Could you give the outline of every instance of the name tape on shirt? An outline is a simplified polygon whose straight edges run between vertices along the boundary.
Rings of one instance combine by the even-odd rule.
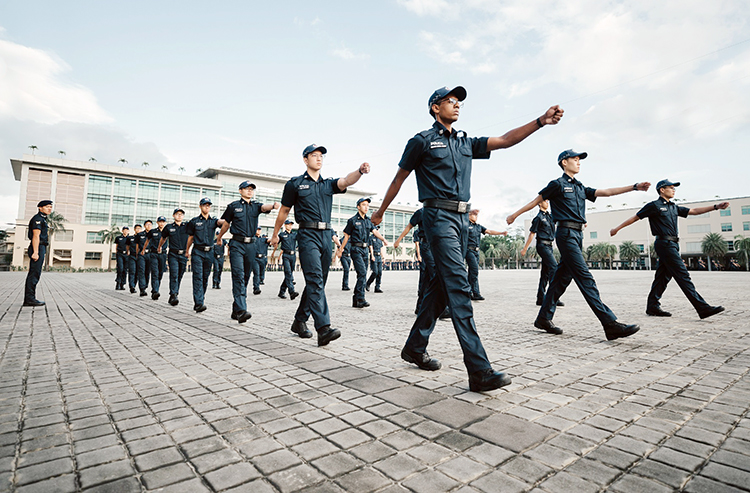
[[[308,184],[303,184],[299,186],[300,191],[301,190],[305,189],[309,189],[310,187],[310,185]]]
[[[572,193],[574,191],[573,187],[564,187],[564,192],[567,193]]]
[[[448,145],[444,142],[440,141],[434,141],[430,143],[430,147],[431,149],[440,148],[446,148],[447,146]]]

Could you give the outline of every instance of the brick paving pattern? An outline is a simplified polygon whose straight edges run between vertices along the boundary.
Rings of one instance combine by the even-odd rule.
[[[206,313],[193,314],[189,274],[184,279],[180,306],[114,291],[114,274],[43,274],[38,293],[48,306],[22,309],[24,273],[0,273],[0,491],[35,492],[202,492],[444,492],[676,491],[707,492],[750,491],[750,329],[747,273],[694,273],[697,288],[708,301],[728,307],[725,313],[701,322],[675,284],[669,287],[662,302],[673,318],[648,318],[643,311],[653,273],[595,271],[603,299],[623,321],[640,323],[643,329],[631,338],[607,342],[597,321],[573,285],[554,319],[566,334],[554,337],[532,327],[538,271],[483,271],[480,276],[485,302],[475,303],[476,324],[494,367],[511,373],[514,384],[496,392],[470,393],[461,354],[450,322],[438,322],[429,350],[444,363],[440,372],[424,372],[398,357],[414,316],[416,272],[384,272],[383,294],[369,293],[370,309],[351,309],[349,292],[338,291],[341,272],[331,272],[328,292],[334,326],[342,329],[342,338],[320,349],[314,339],[299,339],[289,330],[297,303],[275,297],[281,274],[269,272],[261,295],[248,297],[253,318],[242,326],[229,319],[232,287],[227,277],[221,290],[209,290]]]

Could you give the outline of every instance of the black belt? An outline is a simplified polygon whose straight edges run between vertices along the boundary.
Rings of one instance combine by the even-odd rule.
[[[169,254],[170,253],[173,253],[179,255],[181,255],[185,253],[185,250],[170,250]]]
[[[563,227],[580,231],[582,231],[584,226],[583,223],[576,222],[572,221],[560,221],[557,223],[558,227]]]
[[[668,241],[679,242],[679,237],[675,236],[660,235],[656,235],[655,238],[657,240],[664,240]]]
[[[342,253],[342,256],[345,257],[349,257],[350,255],[350,253]]]
[[[247,237],[240,235],[232,235],[232,239],[239,242],[246,243],[252,243],[256,241],[256,237]]]
[[[213,250],[213,246],[195,246],[194,244],[194,248],[204,252],[209,252]]]
[[[552,246],[553,244],[553,242],[551,240],[537,239],[537,243],[540,244],[548,246]]]
[[[127,252],[125,251],[117,251],[116,253],[119,255],[127,255]],[[46,246],[45,244],[44,246]]]
[[[331,224],[327,222],[312,222],[307,221],[303,222],[299,222],[297,226],[301,229],[305,229],[326,230],[331,229]]]
[[[352,246],[359,247],[366,247],[368,246],[367,243],[352,243],[351,242]]]
[[[49,246],[49,243],[47,242],[40,242],[40,246]]]
[[[441,209],[454,212],[465,213],[470,210],[471,204],[467,202],[439,199],[427,199],[422,202],[424,207]]]
[[[285,254],[291,255],[295,255],[295,251],[293,250],[283,250],[281,251]]]

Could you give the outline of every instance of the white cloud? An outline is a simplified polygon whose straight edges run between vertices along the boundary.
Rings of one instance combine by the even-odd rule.
[[[435,16],[439,15],[448,11],[451,7],[450,3],[445,0],[398,0],[398,3],[408,10],[420,16],[430,15]]]
[[[350,49],[344,46],[340,47],[331,51],[333,55],[344,60],[365,60],[370,58],[369,54],[361,53],[355,53]]]

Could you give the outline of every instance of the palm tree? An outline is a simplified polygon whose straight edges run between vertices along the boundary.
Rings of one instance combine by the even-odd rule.
[[[65,156],[66,154],[66,152],[62,150],[59,150],[58,153],[59,154],[61,158]]]
[[[185,172],[185,168],[181,166],[181,167],[178,168],[178,172],[179,170],[181,174]]]
[[[635,262],[640,256],[640,250],[636,244],[632,241],[624,241],[619,248],[619,255],[620,259],[631,263],[631,268],[635,270]]]
[[[141,163],[142,167],[147,168],[150,164],[147,162],[145,161]]]
[[[400,256],[403,250],[402,246],[397,247],[389,246],[385,248],[387,253],[388,254],[392,255],[394,260],[396,256]]]
[[[701,243],[702,252],[708,257],[708,270],[711,271],[711,257],[722,259],[728,251],[728,247],[726,242],[720,233],[708,233],[703,239]]]
[[[35,145],[31,145],[27,147],[32,150],[32,155],[34,155],[35,151],[39,148]]]
[[[96,158],[92,157],[90,157],[89,160],[91,162],[95,162],[97,161]]]
[[[406,251],[407,256],[410,257],[416,257],[416,248],[407,248]]]
[[[601,247],[603,256],[608,259],[610,269],[614,268],[613,267],[613,262],[614,256],[618,254],[618,249],[615,245],[604,242]]]
[[[500,251],[497,244],[493,243],[489,243],[485,250],[484,251],[485,255],[485,259],[489,258],[490,260],[494,262],[494,259],[499,257],[500,255]]]
[[[742,257],[744,257],[744,263],[746,267],[746,270],[750,271],[750,237],[744,237],[741,235],[737,235],[735,238],[734,248],[737,253]]]
[[[121,158],[117,161],[120,163],[127,164],[128,162],[125,158]]]
[[[203,170],[202,168],[197,168],[196,170],[196,174],[200,174]]]
[[[168,167],[166,165],[162,165],[161,167],[162,171],[168,171]]]
[[[107,258],[107,270],[111,271],[112,246],[116,238],[121,234],[119,229],[117,225],[113,224],[109,227],[111,228],[101,230],[98,232],[101,236],[104,243],[108,243],[110,245],[109,254]]]
[[[64,224],[66,220],[63,215],[53,210],[47,217],[47,222],[49,230],[49,245],[48,266],[52,268],[53,262],[53,252],[52,243],[55,233],[59,231],[62,232],[66,231]]]

